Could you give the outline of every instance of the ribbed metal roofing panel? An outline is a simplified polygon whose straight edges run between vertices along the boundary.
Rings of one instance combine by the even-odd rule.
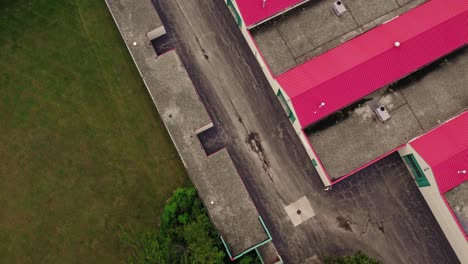
[[[468,110],[455,118],[412,141],[410,144],[416,151],[431,167],[437,182],[440,192],[443,194],[468,180]]]
[[[432,0],[404,14],[321,55],[278,76],[277,80],[288,95],[291,100],[299,121],[303,128],[375,91],[380,88],[407,75],[437,59],[468,43],[468,0]],[[400,42],[399,48],[394,46],[395,42]]]
[[[264,0],[236,0],[236,3],[246,26],[249,27],[267,19],[279,13],[308,0],[266,0],[264,5]]]

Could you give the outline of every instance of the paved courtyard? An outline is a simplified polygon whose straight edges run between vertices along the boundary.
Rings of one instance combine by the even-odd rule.
[[[465,47],[390,86],[385,87],[370,95],[364,100],[344,109],[341,113],[335,114],[309,127],[306,131],[313,146],[327,171],[334,180],[383,155],[460,113],[468,107],[468,47]],[[381,105],[386,106],[392,118],[384,123],[378,122],[373,110]]]
[[[335,16],[331,9],[334,0],[323,0],[321,1],[311,1],[289,12],[255,28],[251,32],[259,48],[271,69],[273,74],[277,75],[291,68],[333,48],[403,13],[427,1],[428,0],[346,0],[342,1],[349,10],[339,17]]]

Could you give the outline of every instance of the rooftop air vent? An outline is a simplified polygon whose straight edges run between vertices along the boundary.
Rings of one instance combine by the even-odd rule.
[[[337,17],[342,16],[344,12],[348,11],[347,10],[342,1],[338,0],[340,1],[336,1],[333,3],[332,10]]]
[[[390,115],[385,106],[382,105],[380,106],[374,110],[374,111],[378,118],[381,122],[384,122],[390,119]]]

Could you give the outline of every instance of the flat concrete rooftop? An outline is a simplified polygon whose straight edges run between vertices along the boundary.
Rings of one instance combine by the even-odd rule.
[[[332,179],[337,179],[359,168],[406,143],[410,140],[426,132],[432,128],[460,113],[468,107],[468,47],[465,47],[405,78],[389,86],[384,87],[360,101],[312,125],[305,130],[319,158]],[[391,119],[383,123],[377,121],[373,110],[383,104],[389,111]]]
[[[444,194],[449,203],[454,213],[461,225],[464,230],[465,234],[468,234],[468,182],[464,182],[464,183]]]
[[[146,34],[162,24],[150,0],[135,1],[127,0],[106,0],[114,19],[144,81],[149,92],[188,173],[207,209],[211,220],[226,243],[232,256],[236,256],[242,252],[269,239],[267,234],[260,220],[259,215],[226,149],[221,150],[208,157],[197,136],[198,132],[212,125],[212,121],[198,95],[191,79],[176,52],[172,51],[156,58],[156,54]]]
[[[212,122],[203,104],[200,100],[193,84],[175,51],[171,51],[161,56],[152,63],[154,67],[146,81],[151,95],[165,124],[192,181],[197,189],[199,194],[208,210],[211,220],[227,244],[232,255],[234,256],[269,239],[259,219],[259,215],[226,149],[221,150],[211,155],[207,156],[197,136],[196,131]]]
[[[337,46],[381,24],[386,21],[410,10],[427,1],[427,0],[342,0],[348,11],[338,18],[332,13],[331,6],[335,0],[322,0],[320,1],[311,1],[252,30],[251,32],[261,52],[275,76]]]
[[[131,0],[106,0],[107,5],[122,36],[124,41],[132,54],[132,56],[140,71],[140,73],[150,71],[149,66],[144,62],[148,59],[154,59],[156,55],[146,35],[149,32],[163,25],[150,0],[144,0],[136,2]]]

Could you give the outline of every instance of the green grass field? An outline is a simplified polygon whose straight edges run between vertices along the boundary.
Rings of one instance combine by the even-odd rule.
[[[46,0],[0,0],[0,263],[120,263],[126,261],[131,251],[120,240],[123,230],[147,230],[155,226],[166,200],[176,187],[189,184],[185,171],[138,73],[125,47],[103,0],[82,0],[68,1]]]

